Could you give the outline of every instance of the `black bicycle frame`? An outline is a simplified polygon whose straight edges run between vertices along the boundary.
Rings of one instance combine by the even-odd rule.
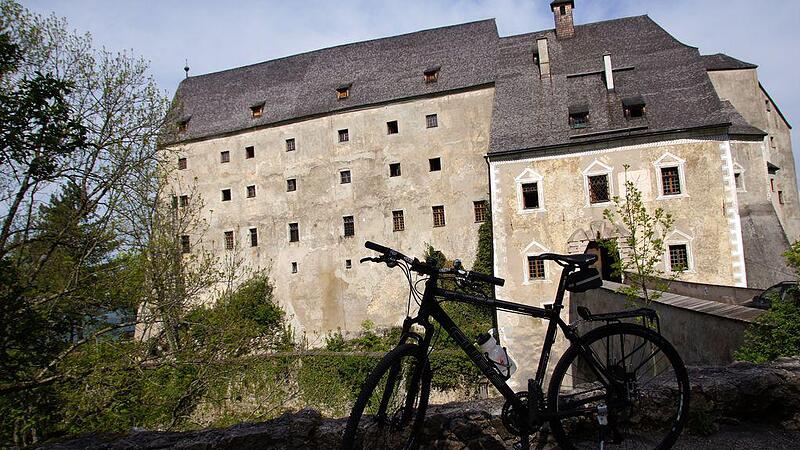
[[[523,407],[522,401],[507,383],[503,375],[475,346],[472,339],[466,336],[441,307],[436,298],[490,307],[498,310],[548,320],[548,325],[534,382],[537,393],[532,392],[528,395],[541,395],[543,383],[557,329],[560,328],[571,344],[582,345],[580,337],[560,316],[563,305],[566,278],[574,269],[566,266],[562,271],[555,302],[551,305],[541,308],[498,299],[485,298],[439,288],[437,283],[439,278],[437,274],[431,275],[426,282],[425,289],[419,310],[416,318],[407,318],[403,326],[403,343],[410,338],[418,339],[422,352],[427,353],[433,333],[433,328],[428,319],[432,316],[454,340],[499,392],[518,409]],[[423,337],[411,331],[412,324],[419,324],[425,328],[425,336]],[[596,371],[597,367],[591,367]]]

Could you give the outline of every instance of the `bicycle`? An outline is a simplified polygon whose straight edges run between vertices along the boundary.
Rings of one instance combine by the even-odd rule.
[[[675,443],[688,418],[689,384],[686,368],[676,350],[660,333],[660,325],[655,311],[645,308],[606,314],[593,314],[585,307],[578,307],[579,321],[569,325],[560,318],[565,291],[582,292],[603,285],[598,271],[591,267],[598,257],[587,254],[572,255],[542,254],[539,259],[553,261],[563,268],[554,304],[541,308],[493,298],[481,292],[480,285],[503,286],[503,279],[464,270],[457,261],[453,268],[439,269],[432,264],[408,257],[397,251],[368,241],[364,245],[381,256],[363,258],[361,262],[385,263],[390,268],[401,267],[410,285],[409,305],[413,297],[419,306],[416,318],[407,313],[398,345],[384,356],[367,378],[353,407],[343,435],[343,449],[378,448],[416,449],[422,444],[421,433],[430,394],[432,374],[428,358],[434,331],[430,318],[436,320],[506,400],[500,417],[507,430],[520,438],[514,448],[528,450],[531,436],[547,424],[561,448],[645,448],[668,449]],[[528,391],[515,392],[507,383],[510,373],[487,358],[443,310],[438,299],[481,305],[547,320],[548,324],[535,377],[527,381]],[[553,369],[546,395],[542,389],[554,340],[559,328],[570,344]],[[467,293],[441,288],[438,283],[442,279],[453,279]],[[578,332],[579,322],[606,322],[583,335]],[[413,274],[423,277],[424,292],[416,290]],[[621,322],[623,319],[637,319],[640,323]],[[647,409],[640,408],[643,401],[650,403]]]

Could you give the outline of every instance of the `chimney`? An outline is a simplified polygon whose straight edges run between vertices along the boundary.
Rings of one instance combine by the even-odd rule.
[[[565,39],[571,38],[575,35],[573,18],[574,0],[555,0],[551,2],[551,8],[554,14],[556,29],[556,35],[558,38]]]

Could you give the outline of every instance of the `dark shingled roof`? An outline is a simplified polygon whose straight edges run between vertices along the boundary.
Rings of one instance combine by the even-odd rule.
[[[599,139],[720,125],[730,122],[704,68],[698,50],[681,43],[645,15],[576,26],[574,39],[556,39],[554,30],[501,38],[492,125],[490,153],[507,152],[581,143]],[[538,38],[548,38],[551,77],[542,79],[532,56]],[[569,107],[588,103],[590,127],[571,130],[568,120]],[[646,118],[625,119],[621,100],[641,96],[646,103]],[[611,56],[614,78],[615,91],[607,91],[603,73],[603,56],[608,52]]]
[[[187,131],[178,136],[179,140],[196,139],[309,116],[411,97],[473,87],[493,83],[496,47],[499,37],[494,19],[485,20],[329,48],[215,73],[190,77],[181,82],[176,92],[178,108],[173,117],[191,117]],[[424,83],[423,71],[433,67],[440,67],[438,82]],[[336,88],[350,84],[349,98],[340,101],[336,99]],[[263,117],[253,120],[250,107],[264,102]]]
[[[721,70],[731,70],[750,69],[754,69],[758,67],[757,65],[745,62],[742,61],[721,53],[701,56],[706,70],[712,71]]]

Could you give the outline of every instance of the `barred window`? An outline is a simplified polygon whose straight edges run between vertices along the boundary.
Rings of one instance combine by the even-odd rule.
[[[223,151],[221,152],[220,153],[220,162],[222,163],[226,163],[230,162],[230,151]]]
[[[234,232],[232,231],[225,231],[224,233],[225,249],[228,250],[233,250],[234,248]]]
[[[296,150],[296,143],[294,138],[289,138],[291,139],[286,139],[286,150],[287,152]]]
[[[610,201],[608,175],[604,174],[603,175],[589,176],[588,181],[590,203],[602,203]]]
[[[433,218],[433,227],[445,227],[445,215],[444,206],[432,206]]]
[[[433,128],[438,127],[438,119],[437,114],[429,114],[431,115],[426,115],[426,127],[429,128]]]
[[[480,201],[474,201],[474,212],[475,222],[478,223],[485,222],[487,213],[487,202],[484,200]]]
[[[178,168],[179,170],[183,170],[187,169],[187,159],[186,157],[182,157],[178,159]]]
[[[182,253],[190,253],[191,250],[190,245],[190,237],[187,235],[182,235],[181,238],[181,249]]]
[[[669,252],[670,268],[673,271],[689,270],[688,259],[688,252],[686,244],[679,244],[677,245],[668,245]]]
[[[349,141],[349,133],[348,129],[340,129],[342,130],[338,130],[338,136],[339,142],[345,142]]]
[[[350,237],[354,236],[354,220],[353,216],[344,216],[343,218],[343,222],[344,236],[346,237]]]
[[[182,195],[179,197],[180,203],[180,207],[187,207],[189,204],[189,199],[188,195]]]
[[[680,178],[678,167],[666,167],[661,169],[662,183],[663,195],[676,195],[681,194]]]
[[[404,213],[402,210],[392,211],[393,217],[393,231],[395,232],[404,230]]]
[[[250,228],[249,230],[251,247],[257,247],[258,245],[258,233],[256,228]]]
[[[400,163],[393,163],[389,165],[390,171],[390,177],[396,177],[401,175],[401,167]]]
[[[344,170],[340,172],[340,183],[343,184],[347,184],[351,183],[351,172],[348,170]]]
[[[545,265],[543,260],[539,259],[535,256],[528,256],[528,270],[529,280],[541,280],[546,278],[545,269]]]
[[[525,183],[521,185],[522,191],[523,209],[538,209],[540,206],[538,190],[538,183]]]
[[[250,185],[248,186],[247,187],[247,198],[252,198],[256,197],[256,186],[254,185]]]
[[[289,241],[292,242],[298,242],[299,240],[299,227],[297,223],[290,223],[289,226]]]

